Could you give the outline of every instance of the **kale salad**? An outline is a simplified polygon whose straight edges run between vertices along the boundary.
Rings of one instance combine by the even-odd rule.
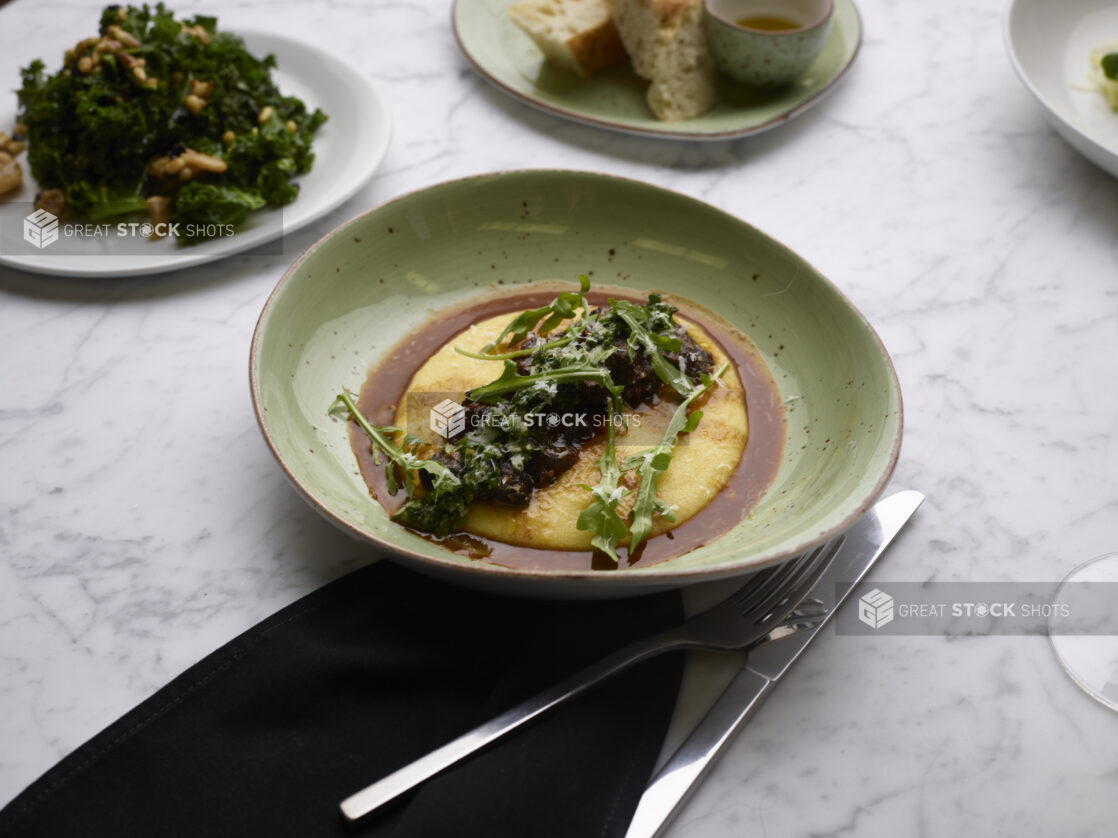
[[[334,417],[354,420],[369,438],[375,463],[385,462],[388,491],[394,495],[403,487],[408,499],[392,517],[395,522],[440,537],[456,533],[474,500],[514,507],[527,507],[534,490],[551,484],[575,462],[587,441],[604,433],[606,442],[597,463],[599,483],[585,486],[586,504],[573,526],[592,532],[592,546],[618,562],[617,548],[626,541],[632,557],[651,534],[654,516],[674,522],[674,510],[657,496],[657,483],[672,462],[673,450],[682,437],[698,428],[704,414],[695,403],[714,386],[729,364],[714,369],[712,353],[701,347],[673,317],[677,309],[653,293],[644,305],[614,298],[599,307],[588,304],[589,278],[583,274],[578,291],[563,291],[548,305],[518,313],[496,339],[476,353],[454,346],[461,355],[492,362],[498,372],[490,383],[467,392],[462,406],[470,421],[440,444],[425,443],[396,426],[375,426],[359,411],[356,394],[343,390],[329,410]],[[657,398],[675,405],[663,436],[654,444],[619,461],[616,446],[617,431],[624,426],[624,409],[652,403]],[[602,418],[581,426],[600,430],[572,431],[569,423],[548,424],[525,421],[529,415],[575,413]],[[634,494],[628,513],[622,513],[620,504]]]
[[[278,90],[272,78],[276,58],[251,56],[240,37],[218,29],[214,17],[178,18],[161,3],[156,6],[108,6],[102,13],[98,33],[66,51],[62,68],[51,75],[41,59],[22,70],[17,121],[27,141],[28,164],[41,189],[35,205],[58,216],[68,214],[95,222],[146,211],[152,222],[176,233],[180,243],[191,244],[240,226],[254,210],[291,204],[300,194],[296,177],[312,169],[314,135],[328,117]]]

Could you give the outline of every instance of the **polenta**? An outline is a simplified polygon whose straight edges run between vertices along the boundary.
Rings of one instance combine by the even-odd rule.
[[[736,366],[715,338],[696,323],[676,318],[677,307],[652,293],[645,304],[614,297],[593,305],[586,299],[590,280],[582,275],[578,291],[562,291],[549,304],[516,313],[478,318],[441,345],[434,344],[390,413],[376,413],[393,424],[375,427],[345,390],[330,411],[353,419],[368,438],[374,462],[387,458],[384,474],[389,495],[406,490],[406,500],[391,512],[393,521],[436,537],[472,535],[493,542],[546,551],[592,551],[618,561],[618,548],[627,547],[631,562],[649,539],[693,518],[722,491],[741,462],[749,436],[746,392]]]

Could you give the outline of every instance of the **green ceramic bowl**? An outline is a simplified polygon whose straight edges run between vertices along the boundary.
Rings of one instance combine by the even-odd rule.
[[[771,87],[791,84],[802,76],[824,47],[834,20],[834,0],[704,0],[703,19],[710,52],[719,70],[742,84],[761,87]],[[787,29],[757,28],[766,20],[768,26],[777,21],[795,26]]]
[[[345,223],[309,248],[284,275],[263,308],[251,346],[250,381],[256,414],[265,439],[296,489],[325,517],[378,552],[414,568],[464,584],[521,595],[581,597],[622,596],[740,575],[791,557],[847,528],[875,501],[893,470],[901,442],[902,410],[898,381],[888,355],[871,327],[839,290],[796,254],[745,223],[713,207],[659,187],[605,175],[568,171],[521,171],[478,176],[441,184],[390,201]],[[327,409],[342,387],[359,390],[370,366],[431,314],[492,291],[498,281],[506,288],[544,280],[570,280],[591,270],[599,282],[676,294],[718,313],[751,337],[772,372],[786,407],[788,434],[785,456],[773,484],[749,517],[719,539],[677,558],[645,568],[580,572],[511,570],[453,554],[390,522],[357,474],[343,423],[328,418]]]

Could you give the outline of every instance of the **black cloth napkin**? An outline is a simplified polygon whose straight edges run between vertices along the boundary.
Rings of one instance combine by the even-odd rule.
[[[621,601],[569,603],[518,600],[456,588],[380,561],[333,582],[277,613],[201,661],[60,762],[0,812],[2,838],[267,836],[393,838],[585,838],[623,835],[661,747],[679,686],[683,659],[675,652],[636,666],[426,784],[389,810],[353,826],[344,821],[337,806],[340,800],[626,642],[680,620],[683,611],[677,593]]]

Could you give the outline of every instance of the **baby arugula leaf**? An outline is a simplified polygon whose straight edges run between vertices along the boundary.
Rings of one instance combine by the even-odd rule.
[[[674,510],[657,497],[656,492],[659,478],[671,464],[673,450],[681,434],[693,432],[699,425],[703,414],[700,409],[688,414],[689,407],[701,396],[709,390],[728,367],[727,361],[712,375],[703,374],[699,385],[692,387],[691,391],[676,409],[659,443],[626,459],[621,466],[622,471],[638,470],[640,482],[631,512],[629,554],[633,555],[651,534],[653,517],[656,513],[669,522],[674,521]]]
[[[522,312],[509,323],[495,341],[483,347],[482,352],[487,353],[506,342],[513,344],[519,343],[534,329],[538,326],[541,333],[548,333],[565,320],[575,318],[577,309],[581,308],[585,311],[587,307],[585,296],[590,287],[589,277],[584,274],[579,276],[580,292],[563,291],[549,305]]]
[[[615,549],[627,534],[629,529],[617,510],[619,503],[631,491],[618,485],[621,477],[621,471],[617,465],[614,424],[610,422],[607,433],[607,442],[604,450],[598,461],[601,478],[597,486],[591,487],[585,484],[579,484],[592,493],[593,500],[578,516],[576,526],[578,530],[589,530],[594,533],[591,545],[607,554],[616,563],[620,562]]]
[[[516,316],[494,341],[484,347],[482,352],[487,352],[506,342],[513,344],[519,343],[534,329],[544,317],[551,313],[551,305],[533,309],[525,310]]]
[[[553,349],[568,345],[573,341],[574,336],[567,336],[540,345],[504,353],[477,353],[469,351],[457,346],[453,347],[455,352],[467,357],[479,360],[506,360],[515,359],[531,355],[540,350]]]
[[[551,305],[551,314],[540,327],[540,333],[548,333],[558,326],[565,320],[574,320],[578,309],[586,309],[585,295],[590,287],[589,275],[579,274],[580,288],[579,292],[561,292]]]
[[[538,373],[520,375],[514,360],[506,359],[504,369],[501,376],[489,384],[474,388],[467,392],[466,397],[470,400],[489,403],[496,401],[498,397],[543,381],[552,381],[557,382],[587,380],[595,381],[612,390],[613,382],[608,370],[591,362],[586,360]]]
[[[373,426],[357,407],[354,393],[343,389],[329,409],[329,415],[342,419],[351,418],[362,428],[371,441],[375,460],[378,450],[386,456],[392,465],[397,466],[403,475],[407,497],[412,498],[415,494],[415,477],[417,472],[425,472],[431,476],[433,491],[436,495],[459,484],[460,480],[451,470],[441,463],[416,456],[413,450],[418,441],[415,437],[406,437],[406,449],[393,442],[390,435],[401,430],[392,426]],[[399,488],[394,468],[390,467],[385,470],[389,493],[395,495]]]

